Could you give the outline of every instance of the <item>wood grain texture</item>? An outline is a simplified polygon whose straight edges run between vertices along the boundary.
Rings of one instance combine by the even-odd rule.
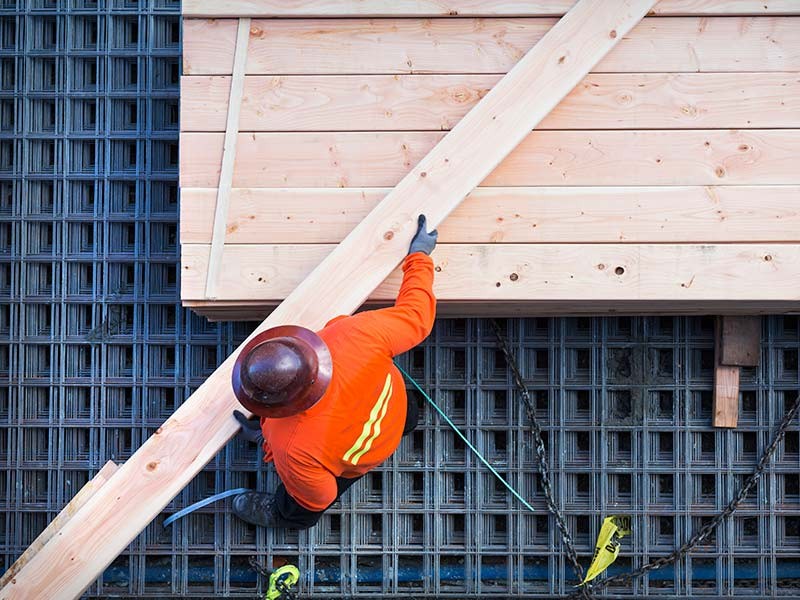
[[[212,224],[211,252],[206,284],[206,297],[212,299],[216,296],[218,275],[225,242],[225,232],[239,129],[240,114],[244,83],[244,68],[246,60],[249,37],[250,18],[243,18],[238,21],[237,36],[233,74],[228,83],[229,97],[226,103],[227,107],[222,156],[215,208],[215,215]]]
[[[724,328],[723,323],[724,317],[716,317],[715,322],[715,358],[713,400],[713,410],[712,423],[714,427],[727,428],[736,428],[738,420],[738,412],[740,373],[740,367],[723,364],[722,358],[725,351],[724,346],[726,342],[723,333]],[[734,338],[730,337],[727,342],[735,343]],[[759,319],[756,317],[748,317],[752,319]],[[728,317],[734,319],[737,317]]]
[[[714,371],[713,410],[712,423],[714,427],[723,428],[736,428],[738,421],[738,412],[740,368],[736,367],[717,364]]]
[[[590,74],[543,121],[536,129],[778,128],[800,127],[800,73],[710,73],[662,74],[637,73],[633,74]],[[241,110],[240,131],[383,131],[450,130],[499,79],[499,75],[375,75],[371,76],[247,76]],[[181,130],[186,131],[212,132],[225,130],[230,80],[229,76],[188,76],[181,80]]]
[[[575,4],[575,0],[327,0],[225,0],[183,0],[182,9],[184,17],[233,17],[240,16],[263,17],[382,17],[401,16],[405,17],[470,16],[561,16]],[[750,15],[773,14],[800,14],[800,7],[795,0],[662,0],[655,5],[651,14],[664,15]]]
[[[532,131],[483,182],[483,186],[627,185],[677,185],[798,184],[800,180],[797,158],[800,154],[800,130],[658,130],[622,131]],[[438,132],[343,132],[339,133],[241,133],[233,183],[234,187],[385,187],[396,185],[445,134]],[[223,135],[216,133],[182,133],[181,138],[181,187],[214,187],[218,178]]]
[[[777,301],[800,301],[800,244],[647,245],[635,244],[441,244],[432,254],[436,266],[435,291],[439,301],[496,301],[523,302],[540,300],[591,301],[655,300],[694,301],[722,300]],[[224,267],[222,271],[219,300],[282,300],[336,247],[332,245],[263,245],[233,245],[226,247]],[[202,300],[208,245],[183,245],[181,258],[182,300]],[[397,296],[402,273],[397,268],[371,295],[373,301],[389,301]]]
[[[783,242],[800,242],[800,186],[667,186],[663,187],[635,187],[479,188],[472,192],[439,228],[439,243],[592,243]],[[376,206],[389,190],[348,188],[328,189],[236,189],[232,192],[226,228],[227,244],[283,244],[338,243]],[[215,198],[214,189],[184,188],[181,194],[181,241],[185,244],[210,244]]]
[[[550,28],[555,21],[548,18],[446,19],[321,19],[253,20],[247,74],[281,75],[443,73],[506,73]],[[771,72],[800,70],[800,17],[656,17],[646,19],[629,34],[621,36],[619,46],[593,68],[593,72]],[[234,19],[206,20],[185,18],[183,45],[184,75],[228,75],[232,70],[236,24]]]
[[[403,259],[414,232],[417,215],[424,211],[435,228],[500,161],[531,130],[654,5],[654,0],[618,0],[612,4],[599,0],[581,0],[449,134],[289,296],[252,334],[280,324],[293,323],[317,330],[335,315],[352,313]],[[77,598],[101,572],[226,443],[240,428],[231,411],[239,406],[231,392],[230,375],[240,346],[121,467],[119,471],[84,507],[85,518],[75,518],[29,562],[29,576],[3,591],[3,600]],[[571,60],[553,60],[561,52],[569,54]]]
[[[719,317],[717,325],[720,329],[718,350],[719,354],[718,360],[720,365],[746,367],[757,367],[760,361],[760,356],[762,325],[760,317],[746,316],[731,316],[727,315]]]
[[[110,478],[119,468],[117,464],[112,461],[108,461],[91,480],[86,483],[67,504],[11,566],[0,578],[0,594],[4,593],[2,587],[18,576],[25,577],[23,570],[30,561],[63,527],[87,502]]]

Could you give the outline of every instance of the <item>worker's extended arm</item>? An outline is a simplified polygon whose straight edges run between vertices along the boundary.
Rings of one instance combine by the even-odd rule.
[[[404,353],[422,342],[431,332],[435,318],[436,302],[433,292],[434,269],[432,260],[428,255],[436,245],[437,231],[427,232],[425,217],[420,215],[418,231],[411,243],[409,253],[402,266],[404,274],[400,290],[395,305],[389,308],[360,313],[356,317],[369,332],[383,344],[389,354],[395,356]]]

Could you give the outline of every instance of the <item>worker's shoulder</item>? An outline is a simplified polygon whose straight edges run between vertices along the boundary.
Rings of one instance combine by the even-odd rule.
[[[327,322],[323,330],[328,328],[334,325],[350,318],[350,316],[346,315],[340,315],[333,318]]]
[[[368,335],[373,333],[376,311],[363,311],[354,315],[337,317],[329,322],[318,334],[327,344],[336,343],[339,341],[358,341],[360,334],[364,334]]]

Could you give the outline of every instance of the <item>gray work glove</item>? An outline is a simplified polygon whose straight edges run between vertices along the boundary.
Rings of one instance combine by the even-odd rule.
[[[411,242],[408,254],[412,254],[416,252],[422,252],[428,255],[433,251],[436,245],[438,235],[438,231],[427,232],[426,218],[424,214],[421,214],[418,219],[418,230]]]
[[[233,410],[233,415],[240,424],[242,428],[239,436],[248,441],[255,443],[259,445],[263,444],[264,439],[260,424],[260,418],[248,419],[244,414],[237,410]]]

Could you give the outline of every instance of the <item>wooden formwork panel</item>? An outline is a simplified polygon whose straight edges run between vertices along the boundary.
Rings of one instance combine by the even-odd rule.
[[[738,0],[663,0],[653,9],[495,169],[439,229],[437,288],[443,314],[484,314],[487,308],[505,314],[587,314],[620,310],[690,312],[792,311],[797,298],[789,287],[800,222],[800,22],[797,3]],[[243,319],[264,315],[378,204],[543,35],[573,2],[536,3],[481,0],[375,2],[237,2],[224,4],[190,0],[185,7],[185,17],[181,115],[182,297],[185,304],[210,317]],[[236,155],[216,252],[211,251],[239,16],[252,16],[235,133]],[[369,298],[372,303],[389,302],[399,280],[396,272]],[[602,273],[596,265],[616,262],[625,275]],[[212,299],[207,295],[209,263],[218,286]],[[566,51],[553,60],[572,60]]]

